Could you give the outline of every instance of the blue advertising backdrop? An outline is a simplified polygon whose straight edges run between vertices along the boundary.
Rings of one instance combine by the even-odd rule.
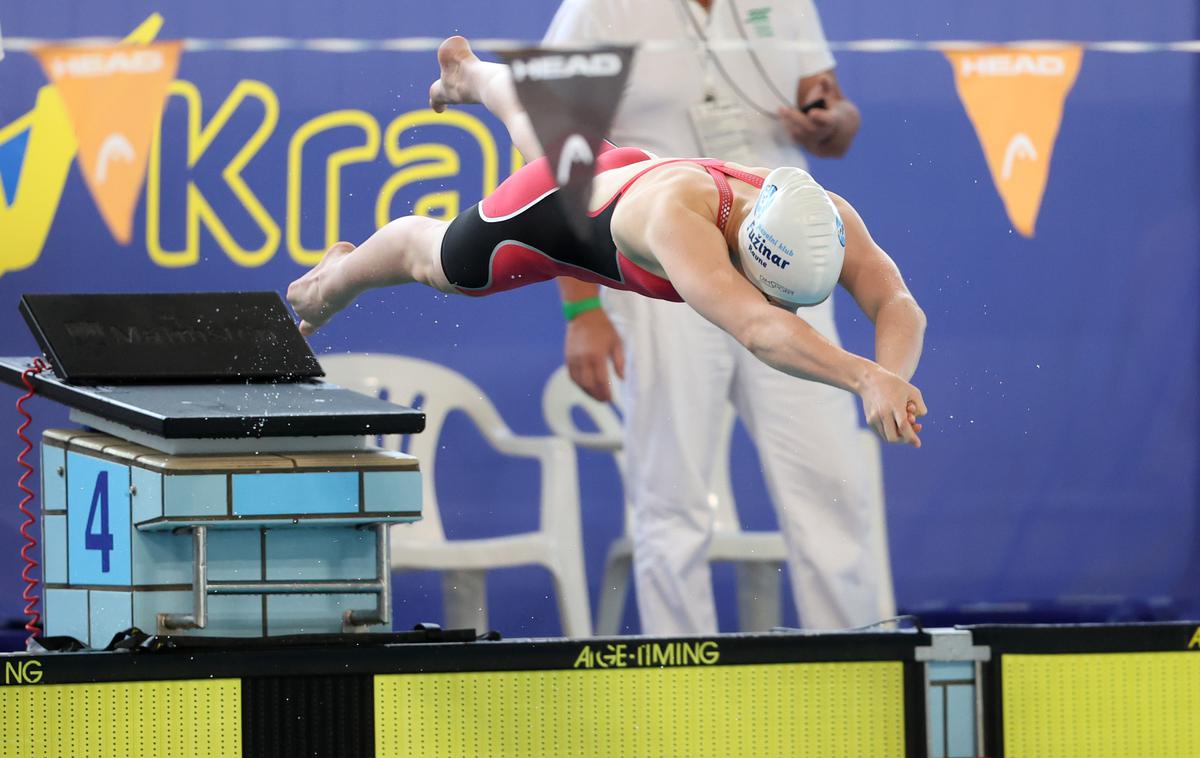
[[[1198,607],[1200,468],[1200,154],[1197,133],[1197,55],[1088,53],[1066,107],[1036,235],[1029,240],[1012,231],[943,56],[934,52],[840,53],[838,77],[863,111],[863,130],[845,160],[813,162],[818,179],[851,199],[901,267],[930,319],[926,354],[916,379],[931,407],[921,451],[893,448],[885,452],[885,482],[897,596],[901,606],[1086,596],[1171,600],[1183,614]],[[430,53],[188,52],[182,57],[177,83],[164,117],[159,179],[142,194],[130,247],[114,244],[75,166],[67,179],[48,239],[33,266],[0,275],[0,308],[8,308],[0,354],[30,354],[36,349],[15,311],[19,293],[55,291],[181,291],[285,288],[324,243],[330,153],[381,139],[377,157],[341,169],[339,237],[360,241],[381,217],[465,208],[512,168],[510,148],[499,124],[474,107],[457,124],[430,124],[423,104],[436,66]],[[545,381],[561,362],[562,322],[553,285],[539,285],[485,300],[453,299],[414,287],[366,296],[312,341],[317,352],[382,351],[414,355],[448,365],[479,383],[517,432],[544,433],[539,401]],[[47,1],[4,8],[5,37],[122,36],[155,11],[166,17],[161,39],[271,35],[317,37],[473,36],[539,38],[554,12],[555,0],[506,3],[315,2]],[[829,39],[1174,39],[1197,36],[1197,9],[1192,0],[1159,0],[1152,14],[1133,0],[979,3],[846,0],[819,3]],[[497,458],[460,418],[448,426],[438,484],[450,537],[482,536],[533,526],[537,477],[532,465]],[[558,633],[550,578],[536,569],[515,569],[492,576],[492,625],[510,635]],[[621,529],[621,490],[609,460],[581,452],[586,558],[594,603],[605,550]],[[45,77],[32,56],[12,52],[0,64],[0,129],[32,108]],[[16,485],[0,521],[0,618],[19,615]],[[735,483],[745,524],[762,529],[774,524],[752,453],[736,445]],[[439,618],[440,591],[433,577],[406,574],[398,579],[398,624]],[[838,316],[847,347],[870,354],[870,327],[843,297]],[[213,139],[189,166],[189,111],[198,107]],[[730,577],[717,574],[722,628],[734,628]],[[34,401],[39,426],[64,423],[66,415],[47,401]],[[238,154],[246,159],[243,189],[221,172]],[[204,221],[189,241],[189,218],[200,218],[203,200],[221,224]],[[19,449],[11,433],[0,440],[0,454],[11,460]],[[0,259],[10,255],[11,240],[0,239]],[[221,103],[238,104],[222,124]]]

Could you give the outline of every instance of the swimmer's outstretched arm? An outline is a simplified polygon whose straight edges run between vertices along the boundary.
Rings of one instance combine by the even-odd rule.
[[[915,373],[923,348],[923,338],[926,325],[925,315],[908,289],[895,263],[874,241],[857,211],[841,197],[830,193],[846,228],[846,256],[839,282],[855,299],[876,328],[876,363],[907,380]]]
[[[734,268],[729,259],[728,243],[703,209],[690,209],[664,199],[652,213],[645,234],[649,245],[677,291],[701,315],[730,334],[764,363],[791,375],[835,386],[857,394],[861,399],[868,424],[887,442],[906,442],[920,447],[917,419],[927,411],[920,391],[894,372],[873,361],[841,349],[792,313],[769,304],[760,292]]]

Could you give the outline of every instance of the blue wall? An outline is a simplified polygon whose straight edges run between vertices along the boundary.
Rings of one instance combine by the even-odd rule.
[[[1200,209],[1195,56],[1088,54],[1067,106],[1035,239],[1012,232],[942,55],[840,53],[838,77],[863,111],[864,127],[847,159],[814,163],[822,181],[853,200],[881,243],[895,256],[930,318],[926,357],[917,376],[931,409],[922,450],[887,450],[885,472],[897,593],[902,605],[1087,595],[1166,597],[1195,604],[1200,490],[1200,328]],[[313,341],[318,352],[368,350],[410,353],[449,365],[479,382],[518,432],[541,433],[541,386],[561,360],[562,327],[553,286],[543,285],[485,300],[451,299],[414,288],[368,296]],[[162,37],[299,36],[540,36],[557,4],[549,0],[511,4],[464,1],[440,18],[421,5],[370,1],[352,5],[309,2],[105,3],[103,7],[56,1],[8,8],[2,19],[5,36],[122,35],[155,10],[167,17]],[[185,53],[178,76],[200,88],[206,122],[240,79],[264,81],[279,98],[280,124],[245,170],[246,181],[281,228],[285,227],[288,141],[301,123],[330,110],[362,109],[383,128],[396,116],[421,108],[435,68],[431,54],[334,54]],[[113,244],[74,166],[43,254],[32,268],[0,276],[0,303],[12,307],[0,354],[29,354],[35,348],[14,311],[18,294],[30,291],[180,291],[214,289],[282,289],[303,270],[282,247],[259,266],[240,266],[202,231],[199,262],[179,269],[155,265],[147,251],[144,197],[128,249]],[[886,3],[879,0],[819,1],[829,38],[1172,39],[1196,36],[1196,8],[1189,0],[1162,0],[1151,15],[1134,2]],[[532,526],[536,479],[530,463],[502,464],[461,418],[449,426],[446,446],[457,454],[438,476],[450,536],[473,536]],[[251,102],[237,112],[191,177],[246,248],[261,245],[262,235],[217,175],[259,122],[263,109]],[[557,633],[550,578],[531,569],[500,572],[492,582],[493,625],[509,634]],[[621,528],[620,493],[609,461],[581,453],[589,578],[595,599],[605,550]],[[165,114],[161,224],[166,247],[182,247],[186,170],[185,105],[174,97]],[[463,208],[479,198],[481,150],[463,131],[424,126],[404,135],[403,144],[446,142],[462,155],[462,176],[406,186],[390,207],[397,216],[428,192],[459,189]],[[342,236],[357,241],[371,232],[376,196],[395,169],[383,158],[344,170]],[[317,138],[303,174],[303,242],[315,248],[322,238],[323,155],[361,138],[347,127]],[[12,53],[0,65],[0,127],[31,108],[44,77],[32,57]],[[0,618],[18,615],[15,506],[0,515]],[[751,454],[738,454],[735,475],[744,519],[759,528],[774,523]],[[438,617],[438,581],[417,574],[400,582],[399,623]],[[871,332],[843,298],[839,318],[848,347],[868,352]],[[718,574],[722,624],[733,625],[729,575]],[[508,147],[498,123],[484,119],[498,139],[501,176],[508,170]],[[43,400],[35,404],[40,418],[62,424],[62,413]],[[6,435],[0,454],[16,455]]]

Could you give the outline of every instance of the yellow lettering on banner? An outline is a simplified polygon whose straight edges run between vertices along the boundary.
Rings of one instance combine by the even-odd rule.
[[[187,183],[185,246],[182,250],[167,250],[162,246],[160,230],[162,126],[156,132],[150,156],[147,190],[147,215],[146,244],[151,259],[158,265],[170,268],[194,265],[199,261],[200,248],[199,227],[202,222],[225,253],[238,265],[252,267],[261,265],[273,256],[279,245],[281,234],[279,227],[241,176],[242,171],[274,131],[279,117],[279,101],[273,90],[261,81],[240,80],[207,124],[201,129],[202,100],[198,89],[191,82],[175,80],[169,93],[183,98],[187,104],[188,168],[193,169],[241,105],[248,99],[259,100],[265,112],[254,132],[222,170],[221,177],[264,235],[263,245],[253,249],[244,247],[234,238],[197,186],[191,181]]]
[[[591,648],[585,645],[581,650],[574,663],[572,668],[592,668],[593,664],[593,656]]]
[[[20,661],[6,661],[4,678],[7,685],[20,684],[37,684],[42,680],[43,674],[41,661],[36,659]]]
[[[670,643],[661,644],[651,643],[650,662],[651,665],[672,666],[676,664],[674,646]]]
[[[591,646],[583,646],[573,664],[573,668],[597,668],[660,667],[714,665],[720,660],[719,644],[715,641],[693,642],[676,641],[672,642],[648,642],[631,647],[623,643],[610,643],[598,649]]]
[[[17,271],[27,268],[38,260],[58,209],[61,197],[77,148],[77,144],[64,102],[55,86],[47,85],[39,89],[34,109],[0,129],[0,146],[25,132],[29,134],[16,194],[0,203],[0,272]],[[0,189],[0,199],[5,195]]]
[[[1194,648],[1200,648],[1200,627],[1197,628],[1188,645],[1188,649]]]
[[[320,115],[303,124],[291,138],[288,151],[287,228],[287,245],[290,256],[300,265],[311,266],[319,262],[327,249],[340,239],[341,195],[341,169],[346,165],[371,161],[378,155],[380,142],[380,127],[372,115],[362,110],[342,110]],[[306,143],[317,135],[341,127],[354,127],[362,130],[363,142],[359,145],[334,151],[326,159],[324,241],[322,248],[314,249],[304,247],[301,237],[302,204],[301,185],[303,174],[303,154]]]
[[[379,192],[375,208],[375,222],[377,227],[382,227],[392,219],[391,207],[395,195],[406,186],[421,181],[458,176],[461,164],[458,153],[451,147],[441,144],[421,144],[410,147],[400,147],[400,138],[406,130],[423,126],[452,126],[463,130],[473,137],[480,146],[483,171],[483,196],[491,193],[499,184],[499,157],[494,137],[478,118],[461,111],[449,111],[439,114],[426,110],[404,113],[392,121],[386,129],[384,138],[385,152],[391,166],[404,167],[387,180]],[[414,213],[448,220],[458,215],[461,206],[460,195],[457,191],[440,191],[419,197],[414,204]]]
[[[1048,177],[1052,152],[1060,128],[1065,100],[1077,77],[1082,61],[1082,48],[1074,46],[1052,50],[989,49],[977,51],[945,53],[953,68],[958,92],[983,148],[989,169],[1012,224],[1023,236],[1032,237]]]

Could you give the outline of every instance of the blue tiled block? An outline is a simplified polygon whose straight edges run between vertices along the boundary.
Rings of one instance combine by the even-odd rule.
[[[929,737],[929,758],[947,758],[945,740],[944,688],[939,686],[927,688],[927,707],[928,721],[927,726]]]
[[[91,590],[90,595],[90,616],[91,636],[90,645],[95,648],[102,648],[108,645],[116,633],[132,626],[132,592],[126,591]]]
[[[129,467],[73,452],[67,454],[68,484],[67,504],[68,518],[68,564],[70,584],[129,586],[131,574],[130,547],[130,520],[131,516]]]
[[[386,471],[384,472],[364,472],[364,490],[365,510],[371,512],[387,511],[392,512],[421,511],[422,491],[421,473],[417,471]]]
[[[930,684],[927,701],[931,750],[931,758],[970,758],[976,754],[975,737],[976,719],[973,684],[950,684],[950,682],[972,682],[975,678],[975,663],[968,661],[929,663],[929,674]]]
[[[233,512],[238,515],[270,515],[352,513],[359,510],[358,472],[317,472],[313,473],[240,474],[232,476]]]
[[[70,636],[86,643],[89,639],[88,590],[47,589],[44,594],[44,627],[46,636]]]
[[[145,531],[134,528],[131,536],[132,576],[134,585],[191,584],[193,571],[192,539],[190,534],[165,531]]]
[[[208,597],[208,623],[204,630],[187,630],[184,634],[206,636],[262,637],[262,595],[221,595]],[[158,613],[187,614],[193,612],[193,597],[191,591],[139,591],[134,594],[133,600],[135,624],[144,631],[156,631]]]
[[[375,577],[375,535],[373,531],[341,527],[326,527],[306,529],[271,529],[266,531],[266,556],[267,576],[268,580],[302,580],[371,579]]]
[[[66,510],[66,482],[65,475],[59,473],[59,469],[65,470],[65,449],[43,444],[41,448],[41,500],[43,510]]]
[[[947,750],[947,758],[970,758],[976,755],[975,734],[975,716],[974,687],[970,685],[951,685],[946,688],[946,720],[948,741]]]
[[[342,630],[342,615],[348,610],[369,610],[374,607],[375,597],[371,595],[271,595],[267,597],[268,635],[295,634],[336,633]],[[370,631],[390,631],[390,623],[369,627]]]
[[[163,515],[163,478],[161,474],[149,471],[135,466],[131,468],[131,483],[133,488],[132,501],[132,519],[134,524],[158,518]]]
[[[224,516],[228,514],[227,500],[229,495],[226,475],[212,474],[210,475],[169,475],[164,477],[164,514],[169,517],[194,516]]]
[[[258,529],[250,530],[210,530],[207,537],[208,573],[210,579],[216,581],[258,581],[262,579],[262,566],[261,535]]]
[[[67,554],[67,519],[65,515],[58,515],[49,514],[43,515],[42,560],[43,580],[48,583],[67,583],[68,579]]]
[[[970,661],[940,661],[929,664],[929,674],[932,683],[950,681],[974,680],[975,674],[974,663]]]
[[[193,609],[192,593],[188,591],[169,590],[171,591],[147,590],[133,592],[133,625],[145,632],[152,634],[160,632],[157,628],[157,613],[190,613]]]
[[[209,623],[203,634],[213,636],[228,636],[261,637],[263,632],[262,613],[262,595],[225,595],[223,596],[210,596],[208,604]]]

